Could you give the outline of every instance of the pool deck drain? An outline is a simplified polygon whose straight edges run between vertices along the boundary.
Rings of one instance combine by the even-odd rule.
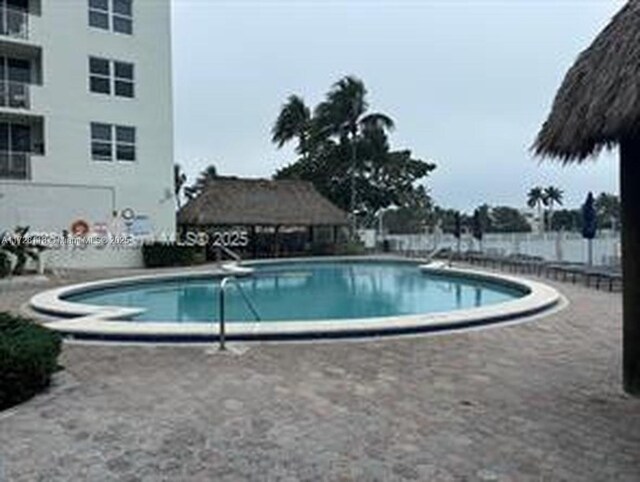
[[[0,419],[0,465],[8,481],[133,480],[229,481],[246,480],[418,480],[451,481],[474,480],[525,481],[549,480],[640,481],[640,402],[621,393],[621,295],[565,284],[551,283],[571,301],[568,308],[532,323],[436,336],[343,343],[257,344],[241,356],[209,356],[202,347],[170,346],[122,346],[66,344],[61,361],[72,383],[59,386],[10,411],[10,415]],[[18,309],[38,288],[23,287],[0,298],[0,309]],[[97,275],[80,272],[66,282],[75,282]]]

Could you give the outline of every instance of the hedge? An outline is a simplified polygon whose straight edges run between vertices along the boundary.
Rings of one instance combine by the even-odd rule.
[[[56,333],[27,319],[15,316],[8,313],[0,313],[0,410],[10,407],[30,398],[45,388],[50,384],[51,375],[58,369],[57,359],[61,349],[61,337]]]
[[[143,258],[145,266],[149,268],[164,267],[187,266],[197,264],[204,262],[206,257],[204,247],[183,245],[175,243],[162,242],[144,243],[142,250]]]
[[[4,251],[0,250],[0,279],[9,276],[11,273],[11,261],[10,261],[9,257]]]

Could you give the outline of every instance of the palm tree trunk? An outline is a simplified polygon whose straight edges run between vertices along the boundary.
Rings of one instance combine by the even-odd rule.
[[[623,297],[623,378],[625,391],[636,396],[640,396],[640,191],[637,186],[637,182],[640,177],[640,138],[636,137],[632,139],[623,139],[620,145],[620,175],[622,235]]]

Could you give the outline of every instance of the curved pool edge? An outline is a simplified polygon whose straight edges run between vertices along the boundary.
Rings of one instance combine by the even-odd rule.
[[[308,321],[231,322],[226,324],[226,336],[230,341],[358,338],[442,332],[515,322],[551,311],[560,306],[563,298],[559,292],[545,284],[517,277],[482,271],[449,267],[422,265],[421,261],[384,257],[325,257],[319,258],[294,258],[290,262],[319,261],[408,261],[420,266],[421,270],[434,275],[469,277],[520,289],[527,293],[523,297],[510,301],[474,308],[435,313],[374,318]],[[32,309],[46,316],[54,316],[63,319],[43,320],[44,325],[65,335],[88,340],[172,342],[201,342],[217,340],[219,336],[218,322],[196,323],[138,322],[125,320],[145,311],[143,309],[86,305],[64,301],[62,297],[92,289],[100,289],[134,283],[229,275],[229,269],[218,268],[189,271],[182,270],[89,282],[53,289],[34,296],[29,303]],[[277,261],[248,262],[244,265],[260,264]]]

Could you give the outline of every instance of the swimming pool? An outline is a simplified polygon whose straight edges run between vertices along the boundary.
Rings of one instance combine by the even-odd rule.
[[[249,272],[236,273],[220,270],[177,272],[83,284],[46,292],[31,299],[31,308],[57,318],[48,324],[59,331],[89,337],[132,339],[145,338],[184,340],[215,337],[220,316],[220,285],[224,276],[232,279],[224,291],[225,319],[228,323],[230,338],[279,338],[316,336],[350,336],[442,330],[508,321],[541,312],[554,306],[559,298],[555,290],[540,284],[508,277],[448,268],[423,266],[416,262],[393,259],[363,259],[339,258],[246,263]]]
[[[230,321],[252,321],[255,317],[247,303],[246,297],[252,303],[261,321],[286,321],[366,318],[441,312],[483,306],[519,298],[528,293],[513,287],[477,280],[424,273],[414,263],[332,262],[314,262],[310,263],[287,263],[256,266],[254,274],[239,279],[227,289],[225,304],[225,318]],[[144,308],[145,312],[133,318],[142,321],[189,322],[209,322],[219,320],[219,302],[220,278],[203,278],[152,282],[85,292],[68,296],[67,301],[93,305]]]

